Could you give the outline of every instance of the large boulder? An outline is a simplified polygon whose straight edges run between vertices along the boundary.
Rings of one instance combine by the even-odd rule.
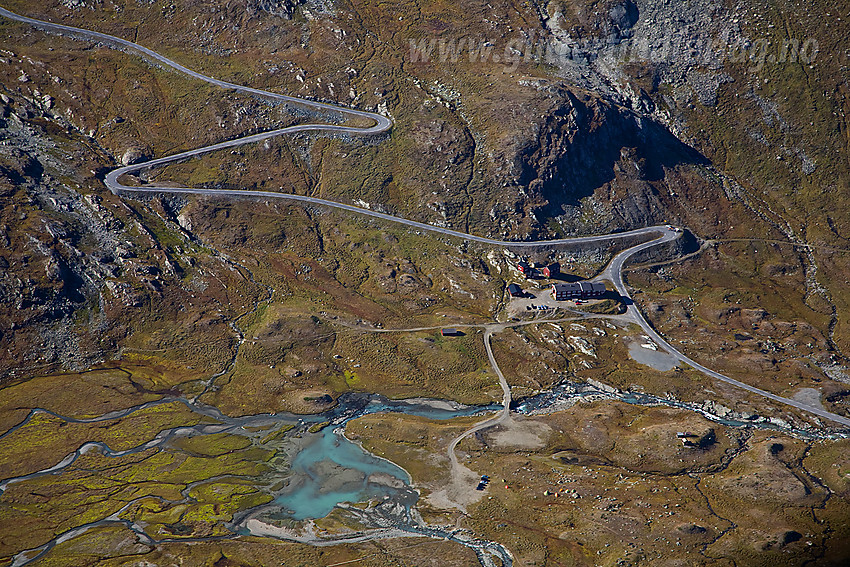
[[[137,147],[134,146],[126,149],[122,154],[120,161],[122,165],[126,166],[138,163],[148,159],[149,155],[143,148]]]

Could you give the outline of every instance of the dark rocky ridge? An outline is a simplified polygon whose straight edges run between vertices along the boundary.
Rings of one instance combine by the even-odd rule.
[[[246,6],[246,10],[249,15],[256,15],[261,11],[274,16],[291,19],[295,10],[301,5],[305,3],[305,0],[245,0]]]
[[[603,206],[609,217],[608,221],[596,229],[633,228],[663,221],[670,214],[669,205],[659,198],[659,192],[666,192],[667,171],[683,165],[705,165],[708,161],[697,152],[683,144],[661,125],[639,114],[599,99],[576,96],[566,90],[564,106],[547,116],[541,125],[537,139],[526,146],[516,159],[522,164],[521,184],[528,186],[531,195],[540,196],[547,203],[539,209],[538,218],[558,218],[565,224],[572,222],[580,211],[583,201],[600,189],[609,189],[613,199],[607,199]]]
[[[4,250],[0,260],[0,349],[0,379],[47,371],[85,369],[114,355],[117,344],[134,330],[144,326],[137,316],[141,307],[158,311],[161,317],[173,313],[175,296],[186,296],[192,291],[178,281],[195,259],[179,258],[164,249],[134,210],[107,193],[106,199],[91,188],[102,184],[94,175],[109,158],[32,102],[3,95],[2,115],[7,117],[0,129],[0,245]]]

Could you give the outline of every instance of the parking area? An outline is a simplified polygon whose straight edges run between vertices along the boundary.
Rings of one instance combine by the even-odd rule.
[[[525,293],[525,297],[511,297],[507,309],[509,315],[518,317],[524,314],[535,312],[543,312],[553,310],[557,308],[572,308],[597,302],[599,300],[576,300],[556,301],[552,295],[551,286],[542,287],[538,287],[540,282],[532,282],[530,281],[525,283],[534,285],[531,287],[522,287]]]

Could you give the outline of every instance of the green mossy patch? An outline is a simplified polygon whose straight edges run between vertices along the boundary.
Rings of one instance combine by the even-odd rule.
[[[174,441],[174,445],[182,450],[195,455],[205,457],[212,457],[219,456],[243,449],[252,445],[251,440],[245,437],[226,433],[185,437],[180,437]]]

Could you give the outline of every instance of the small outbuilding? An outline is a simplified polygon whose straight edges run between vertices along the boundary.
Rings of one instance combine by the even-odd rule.
[[[515,283],[510,283],[507,288],[509,293],[512,297],[522,297],[524,293],[522,289],[519,285]]]
[[[556,262],[542,268],[542,274],[547,278],[557,277],[560,273],[560,264]]]
[[[441,331],[441,335],[444,336],[461,336],[464,334],[459,329],[453,328],[443,328]]]
[[[535,269],[525,260],[523,260],[518,263],[517,268],[527,279],[533,277]]]

